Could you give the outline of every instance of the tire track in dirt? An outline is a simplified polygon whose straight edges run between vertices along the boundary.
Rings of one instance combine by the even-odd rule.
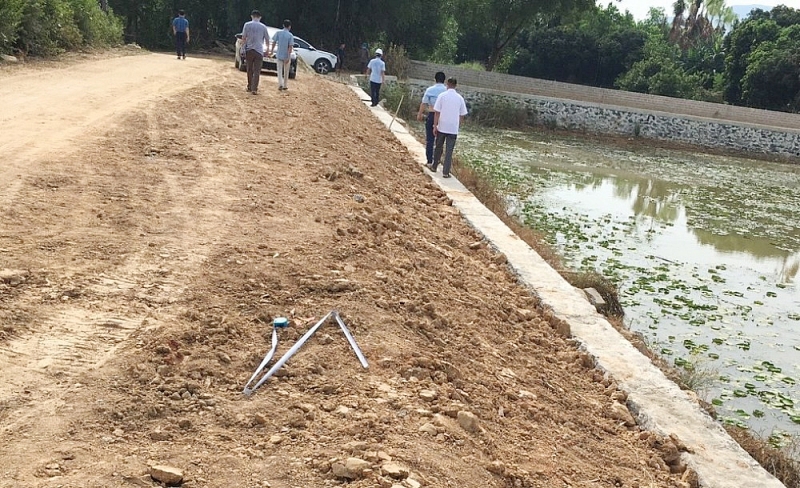
[[[0,85],[0,124],[3,128],[3,137],[0,141],[0,153],[5,157],[0,171],[0,206],[4,205],[20,188],[22,178],[38,165],[42,158],[65,153],[83,144],[101,142],[100,136],[126,112],[158,97],[164,98],[206,81],[213,74],[216,61],[195,58],[180,62],[168,55],[151,54],[147,55],[110,58],[70,66],[61,70],[56,74],[51,70],[35,72],[29,71],[2,78]]]
[[[29,243],[25,250],[3,254],[0,267],[30,270],[42,265],[40,284],[25,283],[23,270],[22,291],[6,300],[0,288],[0,305],[9,309],[26,305],[37,309],[36,319],[22,329],[14,330],[0,348],[0,458],[7,458],[19,471],[3,473],[10,476],[34,477],[51,455],[48,444],[64,436],[71,422],[65,412],[86,407],[83,384],[103,375],[98,371],[119,351],[133,347],[128,339],[142,330],[144,323],[153,328],[177,313],[179,299],[213,246],[207,236],[222,235],[230,213],[213,203],[228,192],[223,181],[226,175],[209,159],[196,156],[191,142],[178,140],[173,131],[186,118],[204,117],[206,136],[212,136],[214,128],[228,121],[202,113],[202,107],[214,97],[213,88],[203,87],[186,95],[186,107],[164,112],[156,103],[124,117],[123,124],[88,149],[40,166],[40,159],[17,169],[24,170],[0,198],[8,225],[0,228],[0,242]],[[25,224],[32,221],[38,224],[34,229]],[[78,141],[95,142],[91,136]]]

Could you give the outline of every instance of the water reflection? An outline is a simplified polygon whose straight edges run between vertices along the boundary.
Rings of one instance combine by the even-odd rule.
[[[617,200],[630,203],[631,214],[640,222],[649,219],[665,224],[675,224],[690,211],[683,202],[684,195],[680,186],[666,181],[653,179],[624,177],[582,172],[574,174],[574,181],[565,187],[570,192],[581,194],[580,200],[590,202],[597,210],[615,212],[615,206],[608,201],[609,192],[605,190],[611,188],[610,195]],[[712,230],[690,226],[687,221],[684,225],[684,231],[694,235],[700,245],[711,246],[719,253],[745,253],[760,261],[766,258],[779,260],[781,282],[791,282],[797,275],[800,264],[800,253],[794,253],[776,246],[773,239],[755,236],[742,235],[735,232]],[[563,196],[563,191],[558,191],[559,195]]]
[[[520,217],[551,237],[569,266],[599,271],[619,285],[630,327],[646,335],[649,342],[671,362],[707,360],[727,379],[714,387],[711,396],[720,403],[721,415],[770,433],[773,427],[800,434],[795,419],[800,407],[800,363],[796,362],[800,345],[800,287],[797,283],[800,261],[800,168],[738,159],[667,151],[633,152],[564,139],[537,141],[535,135],[505,134],[465,137],[464,155],[514,191],[511,198],[521,204]]]

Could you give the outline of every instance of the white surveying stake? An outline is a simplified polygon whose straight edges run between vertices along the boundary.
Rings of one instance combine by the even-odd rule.
[[[251,395],[271,377],[304,345],[311,336],[313,336],[322,325],[331,318],[335,319],[356,355],[364,369],[368,368],[367,361],[351,333],[342,319],[338,311],[333,310],[327,314],[304,334],[267,372],[251,389],[250,386],[256,378],[271,360],[276,352],[278,343],[277,332],[277,328],[283,328],[288,326],[288,320],[284,318],[278,318],[273,321],[272,343],[272,347],[248,381],[243,390],[243,394],[247,396]]]

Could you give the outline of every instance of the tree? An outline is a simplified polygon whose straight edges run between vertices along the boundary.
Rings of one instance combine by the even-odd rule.
[[[616,83],[617,87],[624,90],[680,98],[695,98],[699,81],[697,76],[689,74],[679,63],[680,55],[679,48],[656,36],[652,36],[646,41],[644,58],[633,65],[631,69],[620,77]]]
[[[750,53],[763,43],[773,41],[777,38],[780,32],[780,28],[773,20],[767,20],[751,14],[750,18],[733,29],[730,35],[725,38],[724,46],[725,56],[725,64],[723,94],[724,100],[729,103],[742,104],[742,80],[747,72],[748,62]]]
[[[482,34],[489,42],[489,54],[486,64],[487,70],[494,70],[504,51],[523,28],[532,26],[538,21],[542,21],[553,16],[566,14],[577,9],[585,9],[594,5],[594,0],[456,0],[455,4],[461,20],[460,24],[466,28],[467,35]]]
[[[517,53],[508,70],[513,74],[611,88],[617,78],[642,57],[644,45],[648,35],[646,29],[638,26],[630,14],[622,14],[613,4],[604,9],[595,7],[584,12],[573,21],[562,24],[557,20],[548,25],[522,31],[516,41]]]
[[[749,56],[745,75],[742,80],[742,101],[749,106],[773,110],[796,112],[800,107],[800,25],[796,24],[783,29],[776,41],[765,42],[759,45]]]
[[[680,46],[684,51],[700,44],[707,43],[714,38],[714,28],[705,11],[703,0],[693,0],[688,4],[683,0],[676,0],[674,7],[674,17],[670,34],[670,41]]]
[[[782,28],[800,24],[800,10],[788,7],[784,5],[778,5],[772,9],[769,13],[770,18],[778,24]]]

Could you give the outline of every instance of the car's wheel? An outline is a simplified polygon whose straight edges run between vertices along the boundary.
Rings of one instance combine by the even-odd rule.
[[[290,70],[289,77],[290,79],[294,79],[296,78],[297,70],[297,66],[296,61],[293,61],[290,66]]]
[[[332,69],[332,65],[327,59],[321,58],[314,62],[314,69],[317,73],[321,74],[325,74],[329,73]]]
[[[241,61],[240,57],[237,56],[235,64],[236,64],[236,66],[240,71],[245,72],[247,71],[246,64]]]

